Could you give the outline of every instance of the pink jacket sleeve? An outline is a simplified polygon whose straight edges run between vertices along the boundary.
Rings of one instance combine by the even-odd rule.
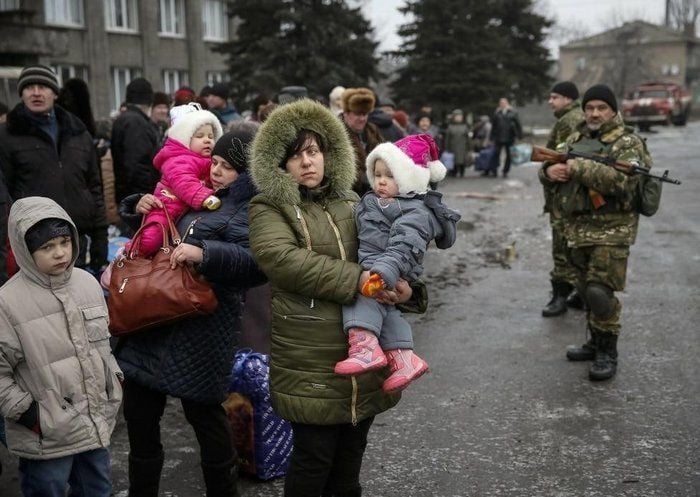
[[[195,210],[200,210],[205,199],[214,193],[213,189],[206,187],[203,183],[203,179],[209,176],[210,163],[209,159],[195,160],[191,157],[185,156],[168,159],[163,165],[161,171],[162,175],[161,182],[179,199]]]

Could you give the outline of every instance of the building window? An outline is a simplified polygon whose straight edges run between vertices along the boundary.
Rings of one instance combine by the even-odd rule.
[[[137,0],[105,0],[105,15],[106,27],[110,30],[129,31],[134,32],[138,30]]]
[[[581,71],[585,69],[586,67],[586,58],[584,57],[580,57],[576,59],[576,66],[577,70]]]
[[[163,73],[164,88],[164,92],[171,95],[175,93],[178,89],[184,86],[188,85],[188,75],[187,71],[175,70],[164,70]]]
[[[0,0],[0,11],[8,11],[15,10],[19,9],[19,0]]]
[[[141,70],[137,68],[122,68],[114,67],[112,71],[112,101],[111,103],[112,109],[119,109],[120,105],[126,100],[126,87],[132,80],[142,76]]]
[[[164,35],[181,37],[185,35],[185,19],[184,0],[160,0],[160,34]]]
[[[44,0],[46,20],[47,24],[52,24],[68,26],[78,26],[82,27],[84,25],[83,8],[82,0]]]
[[[227,72],[219,71],[207,71],[206,76],[207,84],[211,86],[216,83],[225,82],[230,82],[230,76]]]
[[[205,0],[203,6],[203,28],[204,40],[211,41],[224,41],[228,40],[228,18],[224,0]]]
[[[57,75],[59,86],[63,86],[67,80],[74,78],[79,78],[88,83],[88,71],[87,67],[64,64],[58,64],[51,67]]]

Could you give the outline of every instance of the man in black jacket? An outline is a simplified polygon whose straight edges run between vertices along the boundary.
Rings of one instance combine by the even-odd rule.
[[[150,83],[143,78],[136,78],[130,82],[126,89],[126,99],[127,109],[115,121],[112,128],[111,147],[115,180],[115,193],[117,206],[126,196],[136,193],[152,192],[159,179],[159,174],[153,165],[153,159],[158,150],[158,128],[150,119],[150,115],[154,94]]]
[[[502,173],[504,179],[508,175],[511,164],[511,154],[510,147],[518,140],[522,138],[522,127],[517,112],[510,106],[509,101],[505,98],[500,98],[498,107],[492,118],[492,123],[491,138],[495,146],[495,152],[492,161],[490,171],[484,171],[481,176],[486,176],[490,172],[496,177],[500,161],[501,150],[505,148],[506,158]]]
[[[100,171],[92,138],[83,124],[78,118],[55,104],[59,88],[57,77],[50,67],[39,65],[25,67],[18,78],[18,90],[22,101],[8,114],[6,123],[0,124],[0,163],[10,198],[14,200],[31,196],[41,196],[51,198],[66,210],[76,224],[80,238],[80,253],[75,266],[86,268],[97,274],[107,264],[107,224]],[[89,246],[89,264],[87,255]]]

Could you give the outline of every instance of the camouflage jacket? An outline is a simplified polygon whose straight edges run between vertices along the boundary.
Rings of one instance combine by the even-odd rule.
[[[574,132],[579,124],[583,121],[584,117],[580,100],[575,100],[565,107],[554,112],[554,114],[557,120],[550,134],[546,147],[550,149],[556,149],[559,145],[563,145],[570,134]],[[544,195],[545,199],[544,212],[551,212],[551,207],[555,190],[550,182],[544,181],[542,175],[545,170],[541,169],[539,175],[544,187]],[[553,221],[554,215],[549,218]]]
[[[551,183],[543,173],[543,179],[554,186],[555,193],[551,211],[564,220],[564,234],[570,247],[577,247],[596,245],[632,245],[636,238],[639,214],[633,209],[639,177],[627,175],[607,165],[590,160],[575,159],[571,172],[571,180],[566,183]],[[583,121],[566,141],[566,149],[609,156],[618,159],[636,162],[650,169],[652,163],[645,142],[624,125],[621,117],[619,114],[603,125],[598,132],[592,132]],[[595,196],[601,196],[604,204],[596,208],[591,200]],[[543,172],[550,164],[544,164]]]

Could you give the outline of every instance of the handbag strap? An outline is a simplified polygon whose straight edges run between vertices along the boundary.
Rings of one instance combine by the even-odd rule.
[[[168,228],[170,237],[173,242],[173,244],[177,246],[181,243],[182,239],[180,234],[172,220],[169,213],[166,208],[163,208],[164,213],[168,223]]]
[[[162,242],[161,249],[166,253],[170,252],[170,247],[168,239],[168,233],[164,225],[156,221],[151,221],[141,225],[132,238],[129,253],[124,255],[129,259],[134,259],[138,254],[138,250],[143,232],[147,227],[155,225],[161,229],[162,235]]]

